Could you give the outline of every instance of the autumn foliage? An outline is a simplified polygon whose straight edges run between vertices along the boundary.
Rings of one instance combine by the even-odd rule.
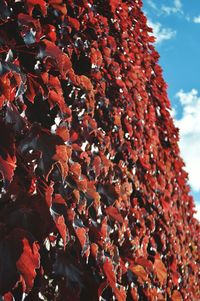
[[[170,103],[167,96],[166,87],[158,61],[159,57],[153,46],[154,39],[141,8],[143,3],[139,0],[23,0],[0,0],[0,201],[0,294],[3,301],[40,301],[65,301],[126,300],[143,301],[147,300],[200,301],[198,274],[199,270],[199,222],[192,216],[195,210],[178,146],[178,132],[170,115]]]

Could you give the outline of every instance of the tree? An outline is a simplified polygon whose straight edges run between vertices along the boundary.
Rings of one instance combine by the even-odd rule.
[[[33,301],[38,300],[76,301],[81,300],[133,300],[200,300],[198,279],[199,263],[198,253],[199,239],[199,222],[192,216],[195,210],[178,145],[178,129],[174,126],[161,68],[158,64],[159,56],[153,45],[154,40],[141,8],[143,3],[139,0],[87,0],[38,0],[10,1],[0,0],[0,36],[1,58],[0,79],[1,83],[0,98],[0,172],[1,176],[0,221],[0,292],[4,301],[17,300]]]

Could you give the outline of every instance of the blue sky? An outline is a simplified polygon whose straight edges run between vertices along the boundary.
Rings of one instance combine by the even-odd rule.
[[[200,0],[143,0],[143,8],[148,18],[149,26],[153,28],[154,34],[157,38],[156,47],[160,55],[160,65],[162,65],[164,77],[168,85],[168,94],[172,105],[175,123],[180,128],[180,147],[183,158],[186,164],[186,169],[189,173],[189,182],[198,210],[198,217],[200,220],[200,178],[199,174],[200,170]]]

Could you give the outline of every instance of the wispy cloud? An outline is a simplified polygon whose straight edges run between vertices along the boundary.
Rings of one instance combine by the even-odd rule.
[[[193,20],[194,23],[198,23],[199,25],[200,21],[200,16],[196,16],[198,17],[194,17]]]
[[[176,36],[176,31],[171,29],[172,28],[164,28],[162,24],[158,22],[154,22],[149,19],[148,22],[148,26],[152,28],[153,30],[153,34],[156,38],[156,43],[159,44],[166,40],[169,40]]]
[[[148,6],[157,11],[158,9],[158,8],[156,4],[153,0],[147,0],[147,4],[150,5]]]
[[[178,13],[182,13],[182,5],[181,0],[174,0],[173,5],[171,6],[162,5],[161,8],[163,12],[169,15],[171,14]]]
[[[181,0],[174,0],[171,5],[164,5],[166,4],[161,5],[161,3],[157,3],[153,0],[146,0],[146,2],[150,8],[151,8],[155,11],[156,11],[158,15],[165,14],[169,15],[175,13],[183,13],[182,10],[182,4]]]
[[[189,182],[191,186],[194,191],[200,192],[200,182],[199,178],[200,162],[200,118],[200,97],[196,89],[192,89],[191,91],[187,92],[180,90],[176,95],[182,107],[183,111],[182,117],[175,121],[176,126],[180,129],[180,141],[179,143],[182,155],[183,158],[186,164],[186,169],[189,174]]]

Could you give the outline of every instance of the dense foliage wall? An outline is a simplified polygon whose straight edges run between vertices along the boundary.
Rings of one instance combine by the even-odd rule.
[[[198,249],[199,239],[199,224],[193,216],[194,207],[178,146],[178,132],[170,115],[170,106],[161,69],[158,63],[159,56],[153,45],[154,40],[141,9],[143,3],[139,0],[23,0],[0,0],[0,189],[0,292],[4,301],[19,300],[31,301],[40,300],[72,301],[85,300],[146,300],[199,301],[200,297],[198,277],[199,267]]]

